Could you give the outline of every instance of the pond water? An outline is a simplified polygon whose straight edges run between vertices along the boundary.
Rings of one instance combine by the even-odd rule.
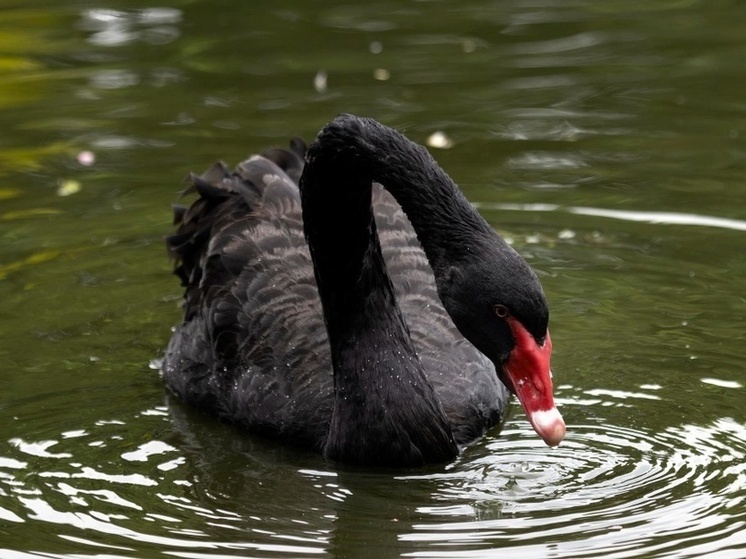
[[[0,558],[275,557],[567,558],[746,557],[746,383],[744,334],[746,257],[746,39],[746,2],[667,0],[637,2],[536,0],[320,3],[294,1],[264,5],[223,0],[0,2]],[[299,135],[308,139],[339,111],[370,115],[424,143],[485,216],[536,267],[550,300],[555,380],[569,435],[559,448],[545,448],[515,404],[508,422],[469,447],[454,463],[422,470],[372,471],[341,467],[310,454],[254,438],[186,408],[166,395],[156,365],[179,315],[179,283],[171,273],[163,241],[186,173],[206,170],[218,158],[234,164],[251,153]]]

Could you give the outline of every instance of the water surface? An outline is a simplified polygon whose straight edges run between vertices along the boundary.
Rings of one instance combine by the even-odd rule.
[[[0,557],[463,557],[746,557],[746,373],[743,366],[746,199],[746,120],[743,24],[746,5],[735,1],[600,2],[536,0],[285,4],[265,7],[226,1],[0,2],[0,360]],[[372,116],[431,146],[431,151],[488,219],[538,270],[550,301],[557,395],[569,429],[566,441],[556,450],[542,446],[517,405],[503,429],[491,431],[451,464],[422,470],[379,472],[341,467],[310,454],[248,436],[180,405],[165,393],[155,367],[179,314],[180,291],[162,244],[186,173],[205,170],[218,158],[234,164],[253,152],[298,135],[310,139],[325,122],[343,110]]]

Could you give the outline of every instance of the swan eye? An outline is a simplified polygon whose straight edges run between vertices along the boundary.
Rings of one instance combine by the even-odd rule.
[[[499,304],[494,306],[494,311],[495,315],[499,318],[505,318],[509,315],[509,311],[507,307],[501,304]]]

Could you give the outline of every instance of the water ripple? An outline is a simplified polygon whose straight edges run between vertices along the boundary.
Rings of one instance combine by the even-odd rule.
[[[746,486],[746,427],[729,418],[721,418],[706,426],[688,424],[669,428],[662,432],[649,432],[607,424],[573,425],[567,441],[551,452],[525,433],[519,422],[510,422],[499,438],[487,445],[491,453],[470,462],[465,470],[430,477],[441,482],[435,498],[445,503],[422,508],[433,520],[417,524],[412,532],[403,536],[406,540],[439,542],[447,548],[411,553],[413,557],[489,557],[485,544],[511,552],[510,557],[694,557],[704,548],[708,557],[725,556],[735,557],[735,550],[746,552],[744,493]],[[472,520],[464,521],[463,515],[471,516]]]
[[[474,205],[483,210],[522,211],[533,212],[565,212],[573,214],[614,219],[628,221],[667,225],[683,225],[711,227],[742,231],[746,231],[746,221],[742,220],[688,213],[652,211],[619,210],[602,208],[571,206],[564,207],[556,204],[539,204],[479,203]]]
[[[375,536],[396,547],[398,557],[492,557],[497,547],[512,557],[691,557],[699,555],[733,557],[745,551],[746,426],[726,416],[706,424],[686,423],[658,431],[616,425],[604,420],[590,418],[571,424],[567,440],[558,448],[548,449],[535,437],[523,417],[509,420],[500,434],[473,445],[452,465],[410,475],[326,469],[324,460],[249,438],[235,438],[217,425],[193,423],[178,408],[157,407],[138,412],[132,421],[103,420],[55,435],[47,432],[35,440],[13,439],[0,460],[0,520],[19,529],[40,534],[36,543],[50,537],[71,543],[72,549],[110,547],[125,557],[158,552],[180,557],[208,557],[238,551],[274,556],[312,556],[343,548],[367,532],[371,523],[381,524]],[[564,408],[583,409],[592,397],[595,403],[649,402],[658,385],[645,385],[634,391],[592,389],[571,393],[572,387],[561,386],[559,402]],[[165,437],[136,442],[122,436],[135,425],[145,432],[169,431]],[[345,550],[355,557],[361,548]]]

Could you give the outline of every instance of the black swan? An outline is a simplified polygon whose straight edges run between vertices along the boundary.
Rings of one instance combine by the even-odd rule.
[[[517,395],[533,427],[548,445],[558,445],[566,427],[553,401],[547,304],[541,285],[531,268],[480,216],[425,148],[371,119],[343,114],[325,126],[307,151],[302,141],[292,140],[290,150],[274,149],[246,160],[233,173],[219,163],[201,176],[192,176],[190,189],[200,196],[189,208],[175,208],[176,232],[167,241],[185,290],[184,318],[171,337],[161,369],[167,385],[180,399],[262,435],[295,442],[320,451],[330,459],[366,465],[409,466],[449,461],[458,454],[459,448],[502,420],[510,391]]]

